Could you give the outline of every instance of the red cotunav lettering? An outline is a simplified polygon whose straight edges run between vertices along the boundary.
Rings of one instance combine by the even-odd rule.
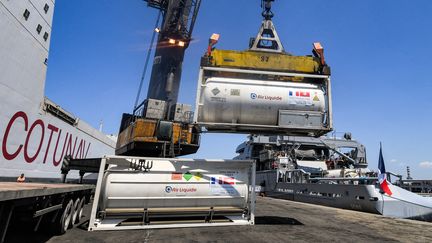
[[[27,163],[34,163],[38,158],[39,154],[44,154],[42,162],[46,165],[49,156],[52,156],[52,162],[54,166],[58,166],[66,155],[70,155],[74,158],[87,158],[90,149],[91,143],[76,136],[73,139],[73,134],[68,132],[67,132],[63,142],[62,135],[62,129],[51,124],[46,124],[42,119],[38,119],[32,123],[29,123],[29,117],[24,111],[17,111],[11,118],[6,127],[1,144],[2,145],[1,152],[6,160],[15,160],[22,151],[24,159]],[[24,141],[17,141],[13,138],[17,137],[9,135],[24,134],[26,138]],[[57,136],[54,151],[51,148],[52,141],[55,140],[56,134]],[[45,143],[45,137],[47,137],[45,152],[44,153],[42,147]],[[59,143],[63,143],[63,147],[59,148]],[[61,155],[59,150],[61,148]],[[15,147],[11,146],[12,143]],[[10,144],[8,145],[8,139]]]
[[[58,132],[59,129],[56,127],[50,124],[49,123],[47,128],[51,131],[50,134],[46,150],[43,162],[45,165],[47,157],[50,147],[51,141],[52,141],[52,137],[54,132]]]
[[[28,118],[26,114],[24,112],[20,111],[14,114],[14,115],[9,122],[6,128],[6,130],[3,138],[2,149],[3,154],[6,160],[12,160],[16,158],[20,152],[23,146],[22,144],[20,145],[14,153],[9,153],[7,150],[7,141],[9,134],[11,128],[13,124],[17,118],[22,118],[24,121],[24,131],[27,131],[28,127]]]
[[[45,131],[45,129],[44,124],[42,120],[39,119],[35,121],[30,128],[29,133],[28,131],[27,137],[25,142],[24,151],[24,157],[26,162],[28,163],[32,163],[37,157],[41,149],[43,142]],[[41,136],[38,148],[33,156],[29,156],[28,153],[28,145],[29,141],[34,129],[38,124],[41,128]]]
[[[53,156],[53,164],[54,166],[58,166],[60,163],[62,161],[65,150],[66,144],[68,137],[69,134],[67,133],[65,138],[63,147],[61,155],[59,159],[60,160],[56,160],[56,155],[58,147],[58,145],[61,135],[62,130],[60,130],[56,144]]]
[[[73,157],[76,145],[77,139],[77,137],[75,137],[74,145],[73,147],[73,151],[72,148],[72,134],[69,134],[69,138],[68,143],[66,147],[66,151],[65,156],[69,156],[68,155],[72,156],[73,159],[75,157]]]
[[[86,154],[85,154],[84,158],[88,158],[87,157],[90,147],[91,143],[89,141],[89,144],[87,148]]]
[[[83,157],[84,152],[83,152],[85,148],[85,142],[82,138],[79,144],[78,148],[75,155],[75,158],[79,158],[82,159]]]

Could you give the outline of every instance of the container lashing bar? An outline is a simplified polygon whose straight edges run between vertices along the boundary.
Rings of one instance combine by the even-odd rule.
[[[211,207],[209,211],[209,213],[205,220],[207,222],[211,222],[213,220],[214,212],[213,207]]]
[[[204,222],[209,223],[213,222],[215,216],[222,215],[226,216],[229,215],[237,215],[244,214],[248,209],[239,208],[231,207],[193,207],[191,208],[137,208],[133,209],[129,208],[108,208],[104,211],[99,212],[101,219],[110,218],[108,217],[115,218],[119,216],[132,215],[141,216],[142,220],[141,219],[142,225],[149,225],[154,223],[157,221],[152,221],[151,219],[170,217],[176,218],[181,221],[182,218],[186,218],[192,216],[202,216]]]
[[[143,215],[143,225],[149,225],[150,223],[149,213],[147,209],[145,209]]]

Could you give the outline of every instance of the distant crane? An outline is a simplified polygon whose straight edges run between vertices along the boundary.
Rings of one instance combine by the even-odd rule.
[[[409,180],[412,180],[414,178],[411,177],[410,168],[409,166],[406,167],[407,173],[407,178],[405,179]]]

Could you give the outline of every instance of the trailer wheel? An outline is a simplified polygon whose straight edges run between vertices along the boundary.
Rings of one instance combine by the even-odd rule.
[[[70,222],[69,227],[70,228],[72,228],[74,224],[76,221],[79,210],[79,208],[78,208],[80,204],[80,198],[78,198],[80,197],[76,198],[73,204],[73,205],[72,209],[73,208]]]
[[[69,200],[69,201],[66,205],[62,211],[62,213],[61,217],[59,217],[56,223],[56,227],[57,233],[62,234],[64,234],[67,230],[69,226],[71,219],[73,211],[73,200]]]
[[[79,201],[78,207],[76,209],[76,219],[74,221],[75,224],[79,223],[79,222],[83,215],[83,210],[85,202],[85,197],[82,197]]]

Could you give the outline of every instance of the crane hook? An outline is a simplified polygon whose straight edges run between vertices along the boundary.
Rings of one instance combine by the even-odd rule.
[[[262,0],[262,5],[261,3],[263,10],[262,15],[265,19],[266,20],[271,20],[274,16],[273,12],[271,11],[272,3],[276,0]]]

